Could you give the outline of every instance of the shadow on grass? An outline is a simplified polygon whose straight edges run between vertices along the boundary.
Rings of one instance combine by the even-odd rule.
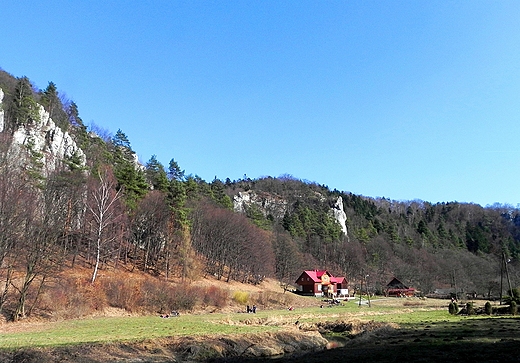
[[[322,363],[335,363],[348,361],[371,362],[455,362],[515,362],[520,361],[520,318],[467,318],[459,321],[429,322],[411,325],[402,325],[401,328],[385,336],[368,336],[351,339],[336,336],[334,340],[344,345],[337,348],[290,357],[283,357],[269,360],[275,362]],[[266,358],[255,358],[236,357],[214,360],[210,362],[226,363],[247,362],[251,363],[265,362]]]

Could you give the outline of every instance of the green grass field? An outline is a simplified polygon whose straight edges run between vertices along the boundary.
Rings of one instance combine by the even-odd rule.
[[[158,316],[120,317],[104,317],[29,324],[9,325],[0,328],[0,349],[9,349],[25,347],[61,346],[88,343],[131,341],[173,336],[218,335],[241,333],[252,333],[278,330],[296,321],[303,322],[344,319],[370,320],[412,325],[425,322],[456,321],[461,318],[449,315],[446,308],[437,305],[431,305],[418,301],[417,305],[409,307],[398,304],[374,300],[371,307],[365,305],[359,306],[355,300],[339,306],[319,308],[313,307],[298,309],[293,311],[283,310],[260,311],[256,314],[233,313],[229,314],[216,313],[212,314],[183,314],[179,317],[165,319]]]
[[[337,306],[320,308],[320,300],[316,299],[315,307],[299,308],[292,310],[259,310],[256,314],[236,313],[186,314],[166,319],[156,316],[135,316],[90,318],[53,322],[13,323],[0,325],[0,355],[6,359],[20,358],[16,362],[54,362],[73,354],[77,354],[76,362],[104,362],[122,354],[147,355],[154,361],[161,361],[156,354],[163,354],[164,361],[171,361],[172,354],[168,347],[175,342],[188,347],[198,346],[203,341],[245,334],[298,331],[295,327],[312,326],[319,322],[358,322],[361,327],[365,322],[388,323],[389,329],[376,330],[371,333],[354,337],[348,332],[328,333],[329,342],[337,344],[336,349],[308,353],[300,357],[290,356],[279,358],[277,362],[322,363],[343,361],[346,355],[352,360],[389,363],[405,360],[417,362],[442,362],[449,361],[466,362],[513,361],[518,358],[517,348],[520,344],[520,319],[512,316],[453,316],[448,313],[447,301],[412,299],[376,299],[369,308],[366,304],[359,306],[356,300]],[[221,362],[263,362],[265,358],[242,357],[239,350],[238,355],[222,358]],[[33,356],[27,361],[28,355],[16,356],[25,351]],[[88,357],[81,355],[90,352]]]

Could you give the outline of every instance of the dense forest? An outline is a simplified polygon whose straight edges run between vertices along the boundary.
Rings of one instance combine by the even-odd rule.
[[[432,204],[424,201],[400,201],[362,196],[287,176],[205,181],[197,175],[187,175],[173,157],[166,167],[153,156],[145,163],[137,163],[130,141],[122,130],[112,134],[94,125],[87,127],[81,119],[78,106],[60,93],[51,81],[44,90],[35,88],[27,77],[17,78],[0,70],[0,87],[3,91],[4,128],[0,136],[0,310],[8,308],[14,319],[26,316],[28,295],[33,305],[39,295],[63,269],[78,266],[91,269],[89,284],[95,284],[102,270],[129,266],[167,281],[192,281],[204,276],[256,284],[266,277],[274,277],[287,287],[295,280],[303,269],[326,269],[334,274],[347,276],[353,291],[361,278],[369,277],[370,289],[380,294],[394,275],[427,295],[439,288],[454,288],[459,293],[474,293],[486,296],[499,296],[506,271],[509,284],[516,288],[520,281],[520,211],[512,206],[502,205],[487,206],[454,202]],[[41,104],[58,127],[71,135],[86,157],[75,154],[61,160],[57,167],[50,169],[44,164],[42,153],[30,142],[19,148],[13,148],[13,133],[21,127],[31,129],[38,119]],[[237,193],[251,191],[283,204],[284,215],[274,215],[252,204],[242,213],[235,212],[233,200]],[[342,200],[347,219],[347,235],[329,212],[339,196]]]

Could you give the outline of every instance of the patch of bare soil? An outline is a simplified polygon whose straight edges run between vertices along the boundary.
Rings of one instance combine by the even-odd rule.
[[[396,327],[383,323],[355,321],[334,321],[289,325],[279,321],[277,324],[287,326],[283,331],[235,335],[215,336],[172,337],[128,343],[90,344],[57,348],[33,349],[22,349],[17,351],[0,353],[0,361],[8,363],[48,363],[61,362],[90,363],[113,362],[125,363],[178,362],[182,363],[201,362],[238,362],[250,360],[260,362],[266,359],[303,357],[307,354],[322,354],[325,350],[338,347],[337,342],[324,339],[323,334],[338,333],[344,333],[351,339],[362,336],[366,337],[385,336],[394,331]],[[274,321],[260,320],[245,323],[266,325],[275,324]]]
[[[298,357],[283,357],[276,361],[280,363],[334,363],[347,361],[356,361],[376,363],[407,362],[469,362],[473,363],[504,362],[518,362],[520,358],[520,318],[472,318],[465,321],[449,321],[434,323],[423,323],[412,326],[401,325],[398,329],[392,326],[366,326],[364,331],[354,337],[350,337],[350,332],[355,331],[356,327],[350,327],[351,322],[318,323],[318,326],[322,329],[329,341],[328,348],[336,348],[315,352],[310,352]],[[221,362],[230,363],[259,363],[263,360],[252,358],[242,359],[230,358]]]
[[[305,332],[293,330],[271,333],[194,337],[164,338],[132,343],[95,344],[88,344],[70,347],[38,349],[25,349],[13,352],[0,352],[0,361],[7,363],[50,363],[59,362],[90,363],[113,362],[125,363],[168,362],[202,362],[224,360],[232,358],[243,359],[251,358],[262,359],[288,355],[300,355],[308,352],[321,351],[325,348],[328,342],[317,331]]]

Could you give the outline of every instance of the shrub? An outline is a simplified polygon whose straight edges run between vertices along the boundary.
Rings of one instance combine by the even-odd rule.
[[[170,310],[192,310],[195,305],[197,304],[198,298],[197,290],[193,288],[182,287],[183,286],[177,287],[170,286],[169,290],[170,292],[168,301]]]
[[[89,308],[90,311],[101,311],[105,309],[108,305],[108,304],[105,292],[101,285],[97,282],[93,284],[90,281],[90,279],[80,279],[76,280],[77,288],[78,295],[75,297],[83,300],[82,303],[76,302],[79,305],[83,305]]]
[[[220,308],[225,306],[227,302],[230,291],[219,288],[215,286],[211,286],[204,289],[202,301],[205,306],[211,305]]]
[[[475,310],[473,306],[473,303],[469,302],[467,303],[466,304],[466,309],[467,315],[473,315],[475,314]]]
[[[233,300],[238,303],[244,305],[248,302],[249,298],[249,294],[248,292],[240,291],[235,291],[233,294]]]
[[[517,304],[520,303],[520,289],[518,288],[514,288],[509,290],[508,291],[509,296],[507,296],[503,299],[505,300],[506,304],[510,305],[513,301],[517,303]]]
[[[40,299],[39,308],[57,318],[65,318],[63,319],[78,318],[90,314],[97,308],[103,308],[103,301],[99,302],[94,302],[93,292],[90,288],[90,282],[79,279],[67,278],[60,278],[57,284],[45,290]],[[101,299],[104,299],[101,294]]]
[[[104,287],[108,302],[111,306],[121,308],[131,312],[139,311],[140,307],[140,283],[137,281],[116,277],[104,282]]]
[[[169,286],[163,282],[161,282],[149,279],[143,282],[141,289],[141,299],[140,303],[143,309],[150,312],[165,313],[170,311],[167,311],[172,309],[169,306]]]
[[[457,307],[456,309],[456,304],[454,302],[450,302],[450,305],[449,303],[448,308],[449,314],[454,315],[456,315],[458,311]]]
[[[251,297],[251,303],[262,306],[268,306],[268,305],[270,301],[270,297],[271,293],[267,291],[261,291],[257,293],[254,293]]]
[[[511,300],[510,307],[510,312],[512,315],[516,315],[518,311],[517,307],[517,303],[513,300],[512,302]]]
[[[484,310],[487,315],[491,315],[492,313],[492,309],[493,311],[491,303],[489,301],[485,303]]]
[[[170,283],[165,281],[147,280],[142,285],[141,292],[141,304],[146,311],[161,313],[168,313],[174,310],[191,310],[200,301],[199,292],[200,290],[182,285],[176,287]]]

